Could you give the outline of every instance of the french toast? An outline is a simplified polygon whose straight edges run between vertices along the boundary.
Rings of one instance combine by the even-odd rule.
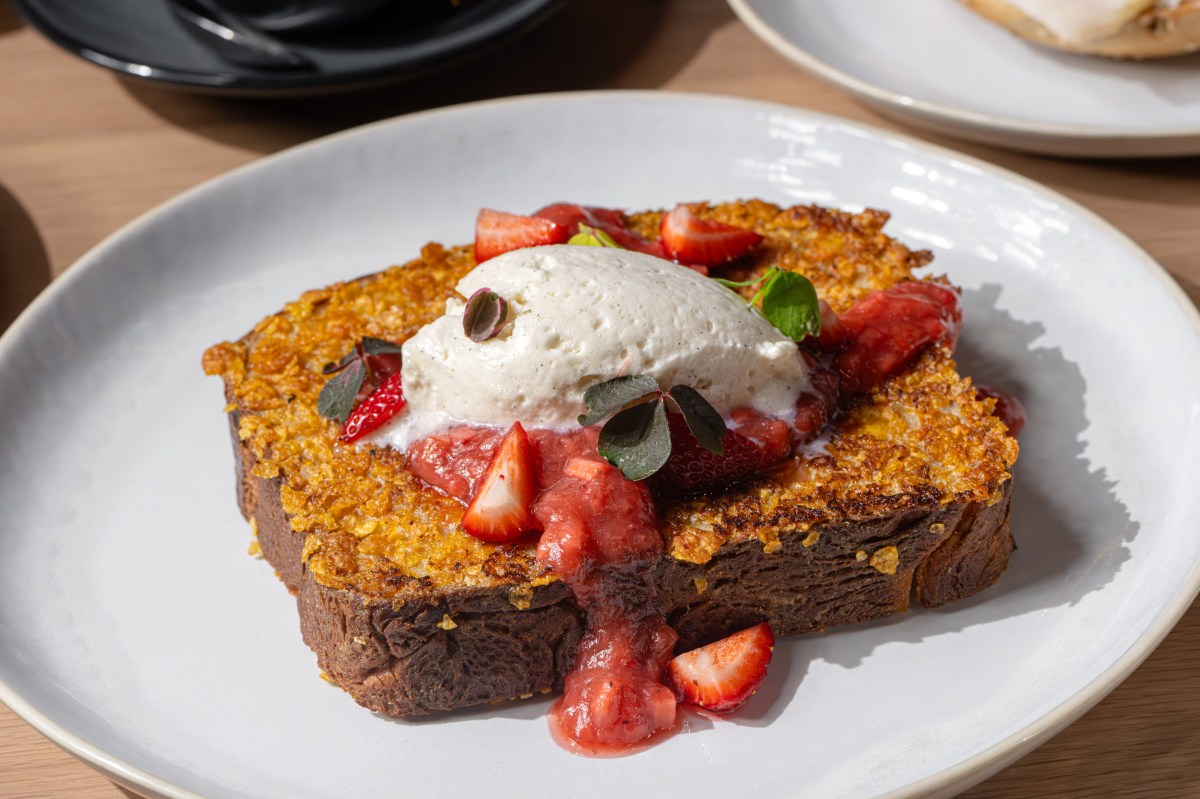
[[[537,561],[532,543],[486,544],[461,530],[462,504],[426,486],[405,469],[403,456],[392,449],[340,444],[336,426],[316,412],[326,364],[336,361],[364,335],[401,342],[440,314],[457,281],[476,264],[470,247],[428,244],[417,261],[305,294],[237,341],[218,344],[204,354],[205,371],[223,378],[236,455],[240,506],[266,559],[297,598],[302,633],[328,677],[369,709],[400,717],[518,698],[560,687],[584,628],[584,617],[569,590]],[[968,379],[958,376],[949,349],[935,345],[910,368],[848,406],[814,447],[787,468],[714,494],[662,502],[660,506],[665,553],[655,572],[661,609],[686,649],[765,620],[782,636],[881,617],[907,608],[911,597],[930,607],[971,596],[999,579],[1013,548],[1008,519],[1010,481],[1018,445]],[[930,253],[910,250],[882,233],[888,214],[869,210],[859,214],[802,206],[785,209],[754,200],[693,208],[698,215],[762,233],[764,243],[726,275],[735,281],[774,265],[806,274],[832,309],[841,312],[871,291],[894,286],[931,261]],[[657,237],[661,212],[631,214],[629,226],[648,239]]]

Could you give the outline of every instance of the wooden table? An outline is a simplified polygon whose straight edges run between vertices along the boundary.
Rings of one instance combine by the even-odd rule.
[[[512,49],[413,84],[316,99],[234,100],[181,94],[122,80],[59,50],[30,29],[0,0],[0,329],[4,329],[31,299],[89,248],[140,213],[203,180],[277,150],[360,123],[434,106],[523,93],[601,88],[655,88],[741,95],[816,109],[887,128],[903,129],[796,69],[751,35],[721,0],[576,0],[565,12]],[[1040,749],[965,795],[972,798],[1142,796],[1164,799],[1200,796],[1200,608],[1194,606],[1164,643],[1135,674],[1089,714]],[[1129,234],[1171,272],[1194,302],[1200,301],[1200,158],[1153,161],[1063,161],[1018,154],[918,133],[1014,170],[1080,200]],[[0,704],[0,797],[119,799],[124,792],[52,745]],[[604,48],[578,48],[580,32],[606,44]]]

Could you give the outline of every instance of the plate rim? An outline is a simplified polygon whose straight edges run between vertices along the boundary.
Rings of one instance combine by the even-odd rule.
[[[1162,265],[1120,229],[1087,207],[1048,186],[980,158],[873,125],[788,104],[720,94],[651,90],[601,90],[532,94],[463,103],[387,118],[320,137],[253,160],[206,180],[145,211],[89,249],[35,298],[0,336],[0,364],[6,361],[18,338],[85,274],[102,264],[108,251],[120,247],[124,240],[182,208],[223,181],[235,179],[335,142],[391,126],[444,116],[450,117],[482,108],[550,105],[599,97],[616,101],[648,103],[677,102],[712,104],[808,118],[820,124],[866,134],[873,139],[953,160],[1059,204],[1096,227],[1137,260],[1176,304],[1200,339],[1200,311]],[[1062,730],[1114,690],[1155,650],[1200,593],[1200,562],[1196,562],[1175,595],[1147,630],[1098,676],[1048,712],[972,756],[883,795],[878,799],[912,799],[960,791],[979,783]],[[211,799],[164,779],[107,752],[100,744],[86,740],[51,719],[0,677],[0,702],[56,745],[126,787],[150,794],[157,799]]]
[[[1097,143],[1107,142],[1115,139],[1176,144],[1186,144],[1200,135],[1200,124],[1182,127],[1140,128],[1064,123],[1037,122],[1020,118],[975,111],[906,95],[854,76],[827,63],[788,39],[767,23],[751,5],[751,0],[725,0],[739,18],[758,38],[796,65],[825,80],[863,99],[886,107],[909,116],[918,115],[937,122],[1023,136],[1036,136],[1061,142],[1082,140]]]
[[[57,46],[83,60],[137,81],[186,91],[241,95],[284,95],[325,90],[330,91],[401,80],[449,67],[511,41],[547,20],[571,0],[515,0],[484,20],[493,22],[483,31],[452,47],[446,48],[425,58],[404,63],[345,72],[330,76],[322,73],[262,72],[252,75],[235,72],[209,72],[160,66],[97,50],[85,42],[64,32],[31,0],[11,0],[12,5],[24,21]],[[230,69],[245,69],[232,64]]]

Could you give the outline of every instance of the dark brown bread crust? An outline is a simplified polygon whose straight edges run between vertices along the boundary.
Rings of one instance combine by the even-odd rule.
[[[989,506],[973,503],[963,506],[955,523],[947,526],[951,531],[947,539],[918,564],[913,592],[925,607],[936,607],[968,597],[995,582],[1008,567],[1008,559],[1015,547],[1009,524],[1011,483],[1004,487],[1004,500]]]
[[[534,589],[527,608],[518,609],[501,588],[439,591],[398,604],[319,584],[304,567],[304,535],[293,531],[280,502],[280,480],[252,476],[253,454],[237,441],[237,412],[231,414],[239,472],[239,503],[245,516],[254,522],[262,552],[296,598],[304,641],[313,649],[324,672],[366,708],[389,715],[408,716],[518,698],[559,688],[583,630],[584,618],[566,587],[556,581]],[[926,506],[904,508],[890,515],[781,535],[779,548],[768,554],[757,539],[727,545],[702,565],[664,557],[658,568],[659,599],[666,617],[679,634],[683,650],[767,619],[780,636],[869,620],[905,610],[912,595],[929,608],[971,596],[997,581],[1013,548],[1008,522],[1009,486],[1005,484],[1001,499],[988,507],[980,503],[939,504],[933,495]]]
[[[319,666],[331,680],[348,691],[363,707],[392,716],[408,716],[527,696],[540,691],[560,688],[583,629],[584,617],[565,586],[557,581],[534,589],[527,608],[517,609],[503,590],[469,589],[431,594],[423,600],[403,602],[371,601],[356,591],[329,588],[317,582],[304,566],[304,535],[293,531],[280,500],[281,478],[265,479],[252,475],[253,453],[236,436],[240,413],[230,413],[237,468],[238,502],[243,515],[253,522],[261,552],[296,599],[304,642],[316,652]]]
[[[930,607],[965,598],[994,583],[1005,569],[1013,544],[1008,525],[1009,487],[1006,483],[1001,500],[988,509],[977,503],[956,503],[940,507],[935,499],[925,507],[911,508],[876,518],[814,528],[807,534],[782,534],[778,551],[766,554],[758,541],[746,541],[724,548],[702,565],[665,558],[659,569],[660,589],[669,622],[676,628],[685,650],[768,619],[777,635],[790,635],[861,622],[906,610],[915,587],[918,600]],[[696,589],[697,580],[705,589],[699,594]]]

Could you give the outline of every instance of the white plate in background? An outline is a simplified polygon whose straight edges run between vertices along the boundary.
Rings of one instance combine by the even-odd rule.
[[[1166,634],[1198,591],[1200,445],[1200,319],[1160,266],[1114,228],[1061,195],[980,161],[856,124],[781,106],[718,97],[631,92],[544,95],[437,110],[368,126],[271,156],[186,193],[117,232],[56,281],[0,339],[0,698],[56,742],[128,786],[155,796],[305,799],[352,794],[527,797],[531,782],[571,797],[662,796],[904,797],[949,795],[986,777],[1071,722],[1127,676]],[[469,242],[479,206],[525,212],[560,199],[634,209],[755,196],[773,201],[890,209],[892,236],[936,252],[934,267],[964,287],[967,324],[958,352],[964,372],[1018,392],[1030,411],[1014,485],[1011,523],[1020,546],[1000,584],[958,605],[781,641],[765,687],[734,720],[704,724],[633,757],[595,760],[571,756],[552,744],[543,715],[549,699],[403,722],[374,716],[319,678],[314,656],[300,640],[294,602],[265,563],[245,556],[249,533],[235,506],[233,464],[220,381],[201,374],[200,353],[213,342],[235,338],[304,290],[411,258],[425,241]]]
[[[999,146],[1045,154],[1078,157],[1126,157],[1200,154],[1200,54],[1141,62],[1123,61],[1060,52],[1026,42],[953,0],[730,0],[729,4],[754,33],[794,63],[848,91],[883,114],[932,131]]]

